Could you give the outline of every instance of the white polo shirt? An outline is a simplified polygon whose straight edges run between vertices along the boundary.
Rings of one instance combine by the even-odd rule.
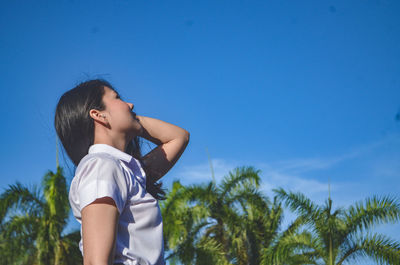
[[[75,175],[71,183],[69,194],[69,201],[74,215],[78,222],[82,225],[81,219],[81,210],[86,206],[98,198],[109,196],[114,200],[119,212],[118,229],[116,239],[116,251],[114,263],[122,263],[125,265],[164,265],[163,224],[160,209],[157,201],[151,194],[146,192],[146,178],[145,173],[139,161],[130,155],[116,148],[106,144],[95,144],[90,147],[87,155],[83,157],[75,171]],[[79,243],[79,247],[83,256],[82,226],[81,227],[81,239]]]

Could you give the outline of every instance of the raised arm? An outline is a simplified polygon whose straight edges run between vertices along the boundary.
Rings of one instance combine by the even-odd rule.
[[[184,129],[172,124],[153,118],[136,115],[143,128],[143,132],[140,136],[152,142],[158,146],[145,155],[143,158],[144,165],[149,172],[150,170],[152,178],[151,181],[154,182],[158,180],[170,170],[180,157],[188,144],[190,136],[189,132]]]
[[[83,256],[84,265],[112,265],[114,260],[116,238],[118,218],[118,210],[113,199],[109,197],[103,197],[96,200],[92,203],[83,208],[81,212],[82,218]]]

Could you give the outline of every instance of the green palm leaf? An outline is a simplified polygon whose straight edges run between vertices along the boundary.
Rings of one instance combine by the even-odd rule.
[[[53,264],[59,265],[66,264],[75,264],[82,261],[82,256],[78,247],[78,243],[80,239],[80,231],[75,231],[70,234],[62,235],[67,223],[68,216],[70,211],[66,181],[61,167],[57,167],[56,173],[48,171],[43,178],[41,189],[36,186],[27,187],[18,182],[14,185],[10,185],[0,196],[0,214],[1,218],[0,227],[0,249],[2,253],[2,259],[0,262],[5,262],[4,264]]]
[[[380,264],[399,264],[400,247],[399,243],[380,234],[368,235],[369,230],[375,225],[398,221],[400,218],[400,205],[396,199],[387,196],[367,198],[363,203],[359,202],[349,207],[348,209],[340,208],[333,210],[331,198],[328,198],[323,206],[317,206],[302,194],[298,193],[286,192],[282,189],[276,189],[275,191],[280,199],[285,201],[285,205],[290,207],[291,210],[297,212],[301,218],[305,219],[306,227],[310,229],[310,242],[307,246],[312,253],[316,254],[313,260],[323,262],[323,264],[334,265],[332,264],[340,265],[346,262],[356,261],[366,257],[370,257]]]

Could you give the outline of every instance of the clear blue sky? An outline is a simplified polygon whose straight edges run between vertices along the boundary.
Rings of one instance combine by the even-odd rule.
[[[25,184],[39,184],[47,170],[56,170],[55,132],[53,122],[55,106],[61,94],[87,78],[101,77],[110,81],[125,99],[134,103],[138,114],[157,118],[177,125],[191,132],[191,140],[185,152],[174,168],[163,179],[167,188],[174,179],[179,179],[185,184],[211,180],[206,147],[211,157],[218,180],[236,166],[251,165],[262,170],[263,188],[271,197],[271,189],[278,186],[304,193],[320,204],[328,196],[328,183],[330,179],[332,199],[337,206],[346,206],[373,194],[400,196],[400,122],[394,119],[400,107],[400,2],[395,0],[331,1],[123,1],[37,1],[0,1],[0,109],[2,124],[0,132],[2,173],[0,186],[2,190],[17,180]],[[400,225],[387,225],[377,229],[400,241]],[[71,219],[71,230],[79,224]]]

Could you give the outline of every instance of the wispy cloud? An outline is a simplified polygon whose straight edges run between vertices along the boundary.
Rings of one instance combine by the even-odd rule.
[[[388,136],[377,141],[360,146],[354,148],[345,153],[330,157],[322,157],[300,158],[296,158],[285,160],[279,161],[269,164],[260,164],[268,167],[272,167],[281,172],[290,172],[293,174],[297,174],[309,172],[311,171],[330,168],[344,161],[358,157],[362,155],[368,154],[376,148],[390,142],[399,140],[399,136]]]
[[[322,200],[326,198],[330,189],[331,192],[340,191],[341,193],[346,192],[356,186],[349,182],[329,181],[328,178],[322,179],[319,177],[311,177],[311,173],[321,170],[340,169],[340,163],[372,154],[380,147],[387,145],[400,144],[400,138],[397,133],[396,135],[390,135],[377,141],[365,144],[351,149],[347,152],[334,156],[328,157],[294,158],[279,161],[250,163],[241,161],[230,161],[220,158],[211,159],[216,181],[219,181],[232,170],[238,166],[247,165],[251,164],[257,169],[261,170],[262,188],[267,194],[271,194],[272,189],[279,187],[296,192],[299,191],[304,193],[313,199]],[[210,162],[205,162],[200,164],[183,167],[179,174],[185,176],[184,181],[188,183],[198,183],[212,180]],[[384,173],[387,175],[399,175],[400,163],[394,157],[390,160],[380,161],[373,169],[371,173]],[[365,163],[374,164],[370,160]],[[379,159],[373,156],[373,159]],[[348,198],[342,198],[348,201]]]
[[[289,190],[296,191],[306,191],[311,194],[315,193],[328,192],[329,187],[328,182],[324,182],[319,180],[313,179],[307,179],[300,176],[286,174],[275,170],[264,170],[265,173],[262,174],[264,185],[263,183],[262,189],[268,193],[270,193],[274,188],[281,187]],[[331,185],[331,190],[335,187]]]
[[[183,167],[179,174],[180,175],[185,176],[184,181],[199,183],[200,182],[204,182],[212,180],[212,172],[214,172],[214,177],[217,182],[221,180],[226,175],[238,165],[233,163],[234,162],[229,162],[223,159],[211,159],[212,169],[211,171],[211,166],[209,162],[207,162],[195,165]]]

